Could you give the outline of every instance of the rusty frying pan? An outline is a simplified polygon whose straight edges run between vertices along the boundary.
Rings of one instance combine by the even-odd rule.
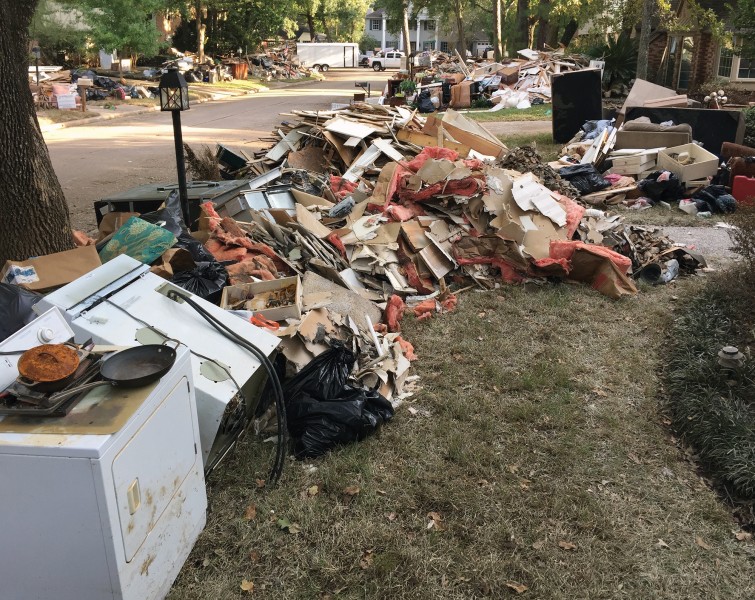
[[[17,367],[19,375],[19,382],[36,391],[43,392],[57,391],[63,388],[71,382],[80,364],[80,356],[78,351],[72,346],[65,344],[44,344],[23,352],[18,361]]]
[[[49,399],[53,402],[104,385],[127,388],[134,388],[146,385],[160,378],[168,372],[176,360],[176,349],[165,345],[154,344],[135,347],[120,351],[101,361],[100,368],[100,374],[104,381],[86,384],[55,394]]]

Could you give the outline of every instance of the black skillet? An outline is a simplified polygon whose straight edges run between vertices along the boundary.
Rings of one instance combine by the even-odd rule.
[[[100,374],[104,381],[86,384],[53,395],[49,401],[54,402],[102,385],[111,385],[116,387],[133,388],[144,386],[160,378],[170,370],[176,359],[176,350],[166,345],[153,344],[130,348],[120,351],[101,361],[100,366]]]

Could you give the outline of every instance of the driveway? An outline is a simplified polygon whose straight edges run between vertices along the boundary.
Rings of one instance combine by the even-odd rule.
[[[54,167],[68,200],[74,227],[87,231],[96,228],[92,203],[104,196],[146,183],[176,181],[176,168],[171,117],[168,113],[152,112],[134,116],[52,131],[44,134]],[[365,69],[335,69],[328,72],[325,81],[301,84],[248,96],[199,104],[182,114],[182,128],[184,141],[194,147],[204,144],[212,146],[219,143],[251,153],[267,145],[263,138],[268,137],[275,125],[284,119],[278,114],[297,109],[316,110],[330,109],[332,102],[346,102],[354,96],[356,82],[370,82],[378,94],[389,75]]]

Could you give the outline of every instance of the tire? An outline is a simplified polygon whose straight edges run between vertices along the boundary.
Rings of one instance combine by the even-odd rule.
[[[322,72],[326,72],[329,70],[329,66],[328,64],[325,64],[321,65],[321,70]]]
[[[378,72],[382,70],[382,67],[380,63],[374,63],[373,66],[373,70],[376,72]]]
[[[312,68],[314,70],[319,71],[321,70],[321,66],[318,64],[314,64]]]

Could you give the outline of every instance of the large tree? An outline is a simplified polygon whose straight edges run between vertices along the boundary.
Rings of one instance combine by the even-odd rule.
[[[72,248],[70,216],[64,194],[52,166],[47,148],[40,130],[28,82],[29,48],[29,28],[38,0],[0,0],[0,7],[3,17],[0,21],[0,151],[0,180],[3,184],[3,193],[0,202],[0,265],[8,259],[19,260]]]

